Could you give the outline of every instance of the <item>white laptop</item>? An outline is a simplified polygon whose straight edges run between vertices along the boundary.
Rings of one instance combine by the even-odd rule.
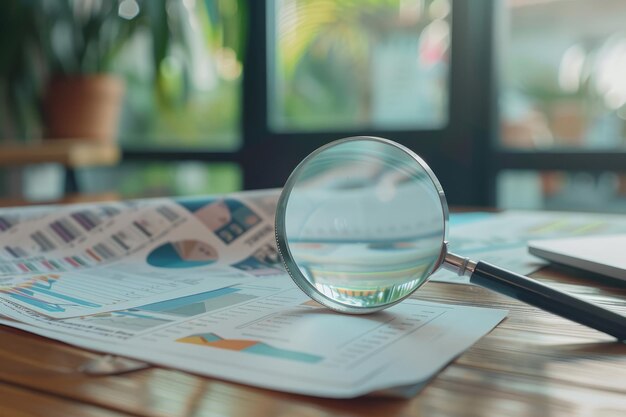
[[[608,235],[529,241],[528,247],[531,254],[550,261],[578,268],[595,273],[626,281],[626,233],[617,235]]]

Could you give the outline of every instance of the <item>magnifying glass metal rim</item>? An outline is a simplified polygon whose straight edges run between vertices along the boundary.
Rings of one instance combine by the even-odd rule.
[[[303,159],[293,171],[286,182],[278,201],[275,219],[275,236],[279,253],[285,267],[288,273],[301,290],[314,300],[327,307],[339,312],[353,314],[368,314],[385,309],[402,301],[407,298],[425,282],[442,265],[447,253],[447,240],[449,217],[449,212],[446,198],[442,187],[434,173],[423,159],[406,147],[390,140],[382,138],[369,136],[355,136],[341,139],[331,142],[317,149]],[[321,153],[330,148],[353,141],[368,141],[381,143],[393,147],[402,151],[419,165],[427,175],[437,191],[442,210],[443,222],[443,236],[440,257],[428,272],[424,281],[409,293],[395,301],[377,306],[352,306],[338,302],[326,296],[317,290],[313,284],[302,274],[290,251],[286,236],[285,218],[288,200],[292,190],[301,172],[310,161]]]

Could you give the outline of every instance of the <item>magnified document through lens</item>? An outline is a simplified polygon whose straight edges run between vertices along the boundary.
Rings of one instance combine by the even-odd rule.
[[[285,209],[284,228],[285,236],[289,243],[289,252],[299,273],[322,294],[345,307],[377,308],[397,302],[418,288],[438,266],[446,233],[447,215],[438,188],[424,168],[402,149],[376,141],[347,141],[339,145],[321,151],[295,171]]]

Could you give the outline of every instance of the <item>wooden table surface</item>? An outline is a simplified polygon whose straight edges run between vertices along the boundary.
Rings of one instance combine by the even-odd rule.
[[[270,391],[156,367],[114,376],[87,376],[75,370],[97,354],[6,327],[0,327],[0,416],[174,416],[395,416],[598,416],[609,417],[626,416],[626,344],[615,342],[607,336],[478,287],[431,282],[413,296],[426,300],[511,309],[508,318],[440,373],[414,398],[405,400],[367,397],[349,400],[329,400]],[[626,315],[626,284],[588,279],[585,274],[546,268],[533,277]]]

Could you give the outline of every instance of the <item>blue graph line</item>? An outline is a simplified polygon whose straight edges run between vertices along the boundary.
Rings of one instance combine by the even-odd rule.
[[[115,312],[113,313],[117,316],[127,317],[140,318],[147,319],[160,320],[164,320],[162,319],[156,318],[152,316],[141,314],[134,313],[127,311],[118,311],[120,312]]]
[[[56,281],[48,279],[44,282],[36,282],[31,284],[30,288],[16,288],[12,291],[5,291],[4,293],[17,300],[21,301],[49,312],[62,312],[67,310],[62,305],[77,305],[94,308],[101,307],[101,305],[84,300],[51,290]],[[36,296],[37,293],[47,295],[62,300],[70,302],[68,303],[55,303],[43,300]]]
[[[101,307],[101,305],[84,300],[77,298],[61,293],[55,291],[51,291],[46,288],[46,286],[39,283],[35,283],[30,287],[31,291],[36,292],[67,301],[80,305],[88,307]]]
[[[45,282],[48,285],[45,285],[45,288],[50,289],[52,289],[53,285],[56,281],[52,279],[46,279]],[[44,284],[40,281],[39,281],[35,283],[42,286],[44,286]]]
[[[20,289],[20,293],[10,292],[6,292],[9,296],[16,299],[47,311],[54,312],[62,312],[66,310],[59,304],[51,303],[33,297],[26,294],[22,294]]]
[[[232,287],[228,287],[220,289],[206,292],[177,298],[142,306],[137,308],[138,310],[147,311],[160,312],[174,309],[186,306],[193,303],[200,302],[219,297],[239,291],[239,289]]]

